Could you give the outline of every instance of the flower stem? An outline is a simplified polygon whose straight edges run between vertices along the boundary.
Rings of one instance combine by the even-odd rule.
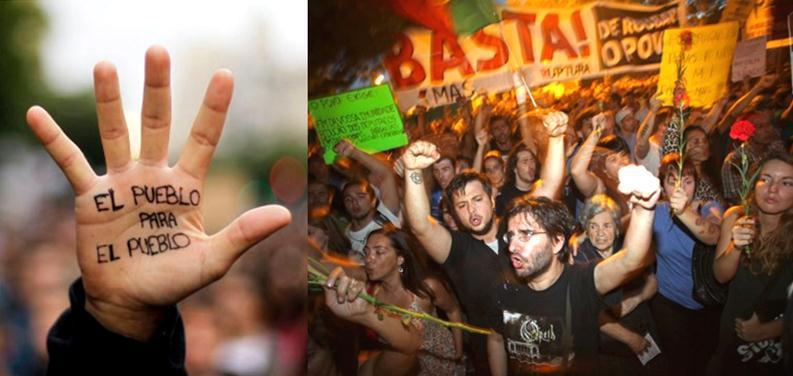
[[[459,322],[452,322],[446,321],[425,313],[412,311],[395,305],[384,303],[365,292],[360,292],[359,297],[377,308],[397,316],[401,316],[403,319],[414,318],[425,320],[450,328],[456,328],[477,334],[488,335],[493,333],[489,330],[469,325]],[[325,286],[329,274],[324,266],[318,261],[309,256],[308,258],[308,281],[310,286]]]

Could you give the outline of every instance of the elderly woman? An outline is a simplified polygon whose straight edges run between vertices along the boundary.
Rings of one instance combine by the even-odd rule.
[[[655,328],[649,308],[645,302],[655,294],[657,286],[654,274],[648,271],[635,279],[624,287],[605,296],[604,300],[610,308],[601,313],[601,332],[606,335],[601,336],[599,353],[600,373],[612,375],[638,375],[647,374],[651,371],[660,371],[663,367],[663,360],[656,358],[644,368],[636,356],[646,351],[650,343],[643,336],[648,333],[657,340]],[[584,228],[583,241],[576,247],[575,263],[599,262],[621,249],[622,241],[620,227],[621,210],[614,200],[603,194],[594,196],[586,203],[579,221]]]
[[[744,215],[744,206],[734,206],[725,213],[714,266],[714,273],[717,280],[724,283],[730,282],[727,300],[722,313],[720,329],[718,350],[711,362],[709,370],[712,375],[774,375],[783,374],[781,337],[783,326],[782,319],[787,295],[786,290],[793,280],[793,157],[785,152],[769,156],[761,162],[759,177],[755,185],[752,198],[749,202],[749,216]]]

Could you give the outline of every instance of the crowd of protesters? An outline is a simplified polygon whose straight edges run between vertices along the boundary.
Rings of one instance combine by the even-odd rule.
[[[789,345],[782,340],[791,327],[784,325],[788,288],[793,281],[793,98],[788,65],[780,72],[734,84],[709,108],[688,108],[682,130],[672,107],[662,105],[655,94],[657,76],[648,75],[588,81],[559,97],[536,94],[536,106],[520,89],[497,94],[479,93],[438,110],[418,105],[405,114],[405,129],[411,142],[402,148],[369,155],[345,139],[332,147],[339,156],[333,165],[323,163],[323,150],[312,128],[309,134],[309,238],[316,257],[332,269],[324,291],[310,292],[309,374],[578,374],[657,375],[790,374]],[[384,303],[491,330],[490,336],[443,327],[431,321],[395,316],[361,300],[364,292]],[[621,170],[640,165],[659,180],[654,189],[627,188]],[[745,119],[756,129],[743,147],[729,136],[732,125]],[[748,197],[742,195],[743,180],[737,168],[744,159],[759,173]],[[725,296],[707,301],[693,290],[708,278]]]

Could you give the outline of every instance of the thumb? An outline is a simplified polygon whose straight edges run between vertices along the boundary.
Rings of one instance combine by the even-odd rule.
[[[249,210],[241,215],[219,232],[211,237],[211,250],[207,255],[207,271],[213,278],[220,278],[245,251],[257,243],[291,222],[291,213],[285,208],[278,205],[269,205]]]

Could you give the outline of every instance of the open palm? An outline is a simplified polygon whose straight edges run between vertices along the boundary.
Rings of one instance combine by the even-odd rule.
[[[203,180],[222,131],[233,88],[233,79],[229,71],[221,70],[213,75],[194,123],[186,147],[176,165],[169,167],[167,159],[171,114],[170,83],[170,57],[162,47],[152,47],[147,52],[143,103],[140,159],[136,161],[131,158],[128,133],[122,108],[117,74],[113,65],[106,62],[97,63],[94,72],[96,102],[100,134],[107,167],[107,175],[96,175],[77,146],[68,138],[44,109],[34,106],[28,111],[27,120],[33,131],[67,177],[75,193],[77,255],[86,293],[86,309],[106,327],[134,338],[144,339],[156,324],[164,309],[223,276],[244,251],[290,221],[290,214],[281,206],[268,206],[249,210],[217,234],[210,236],[204,232],[201,210]]]

